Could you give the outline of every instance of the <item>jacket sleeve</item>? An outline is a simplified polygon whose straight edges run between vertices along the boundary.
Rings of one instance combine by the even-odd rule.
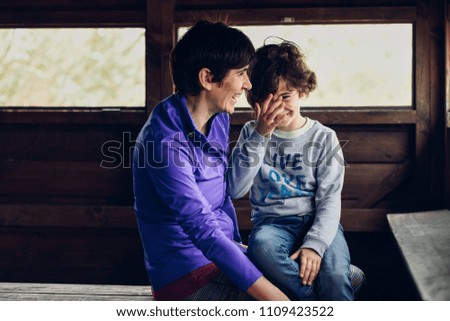
[[[345,169],[345,163],[339,141],[334,131],[325,133],[325,140],[323,143],[324,147],[318,161],[317,168],[317,189],[315,198],[316,208],[316,215],[313,224],[304,239],[303,248],[312,248],[322,256],[325,251],[331,244],[336,234],[340,220],[341,208],[341,193],[343,185]]]
[[[228,170],[227,175],[227,193],[234,199],[241,198],[247,194],[253,185],[253,181],[259,170],[263,162],[266,151],[266,148],[270,138],[260,135],[255,129],[251,121],[243,126],[237,143],[233,150],[231,158],[231,166]]]
[[[210,205],[199,188],[194,176],[195,164],[189,145],[178,138],[173,139],[154,139],[155,148],[147,153],[149,160],[146,165],[146,169],[154,185],[158,187],[158,193],[169,209],[171,214],[196,247],[201,250],[205,257],[216,264],[240,290],[245,291],[263,274],[256,268],[235,244],[223,234]]]

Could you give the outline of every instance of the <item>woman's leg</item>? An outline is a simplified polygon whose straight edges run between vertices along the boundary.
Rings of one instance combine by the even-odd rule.
[[[186,301],[249,301],[254,300],[251,296],[244,292],[242,292],[228,279],[224,273],[220,273],[218,277],[201,288],[184,299]]]

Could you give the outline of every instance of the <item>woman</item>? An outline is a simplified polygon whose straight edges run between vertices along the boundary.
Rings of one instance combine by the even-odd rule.
[[[253,298],[259,300],[288,300],[284,294],[267,280],[245,255],[240,239],[235,211],[226,190],[225,172],[227,167],[229,123],[229,114],[233,112],[239,96],[252,87],[247,75],[248,64],[254,53],[254,49],[248,37],[238,30],[219,23],[200,21],[189,29],[173,50],[171,56],[171,70],[176,93],[162,101],[156,106],[137,138],[133,162],[135,209],[145,257],[145,265],[152,283],[155,300],[244,300]]]

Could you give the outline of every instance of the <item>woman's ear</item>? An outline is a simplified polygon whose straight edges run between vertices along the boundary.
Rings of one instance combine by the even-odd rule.
[[[208,68],[202,68],[199,72],[198,74],[199,82],[203,89],[208,90],[212,90],[213,76],[211,72]]]

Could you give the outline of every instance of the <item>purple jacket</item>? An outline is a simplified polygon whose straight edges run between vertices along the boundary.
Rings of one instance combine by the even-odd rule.
[[[217,114],[212,119],[208,137],[197,130],[188,111],[184,97],[174,94],[161,102],[155,107],[137,138],[133,158],[133,167],[135,202],[135,211],[144,251],[146,268],[155,291],[175,281],[186,274],[211,262],[216,264],[240,290],[245,291],[262,275],[233,241],[241,242],[235,211],[230,198],[226,193],[226,185],[225,174],[227,166],[229,125],[229,115],[225,113]]]

